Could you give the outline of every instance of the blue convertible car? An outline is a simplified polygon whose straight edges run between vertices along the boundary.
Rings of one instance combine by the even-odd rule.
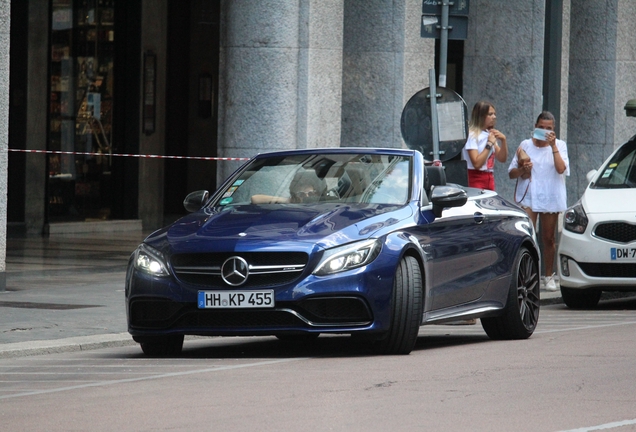
[[[531,336],[537,325],[539,313],[539,255],[534,228],[524,212],[495,193],[446,183],[443,167],[426,166],[421,153],[409,149],[325,148],[259,154],[239,169],[211,196],[206,190],[190,193],[183,204],[192,213],[150,235],[131,256],[127,272],[125,293],[129,333],[147,355],[176,355],[181,352],[185,335],[231,336],[248,335],[271,335],[290,340],[310,340],[322,333],[346,334],[367,339],[380,353],[407,354],[414,348],[420,325],[479,318],[486,333],[493,339],[523,339]]]

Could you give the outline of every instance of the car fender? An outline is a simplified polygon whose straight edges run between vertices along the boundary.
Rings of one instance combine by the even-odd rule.
[[[383,247],[388,247],[394,257],[392,269],[394,276],[400,261],[404,256],[409,255],[416,258],[422,271],[422,275],[424,276],[426,263],[426,255],[416,237],[404,231],[398,231],[388,234],[385,240]]]

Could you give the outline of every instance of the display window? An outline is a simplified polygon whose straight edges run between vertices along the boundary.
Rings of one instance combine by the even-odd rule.
[[[70,152],[70,154],[48,154],[48,218],[50,222],[61,221],[77,221],[110,218],[111,206],[112,124],[114,103],[113,97],[114,43],[116,36],[114,30],[114,0],[51,0],[50,77],[48,150]]]

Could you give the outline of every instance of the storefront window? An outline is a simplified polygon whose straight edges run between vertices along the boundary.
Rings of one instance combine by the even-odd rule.
[[[61,221],[77,221],[110,218],[112,146],[114,35],[114,0],[52,0],[51,46],[50,107],[49,117],[50,125],[48,149],[72,154],[48,154],[48,217],[50,222]]]

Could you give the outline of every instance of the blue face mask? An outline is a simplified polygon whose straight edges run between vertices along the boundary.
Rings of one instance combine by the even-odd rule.
[[[547,139],[547,134],[551,132],[551,131],[543,129],[535,128],[533,134],[533,138],[538,139],[536,140],[546,141]]]

